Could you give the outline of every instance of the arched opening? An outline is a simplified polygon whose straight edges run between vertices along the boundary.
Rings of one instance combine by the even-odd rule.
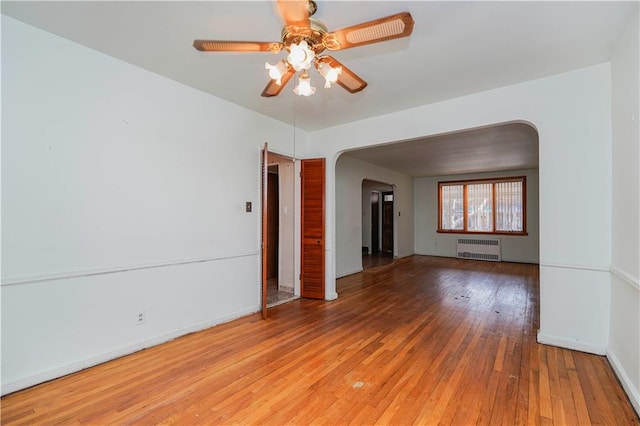
[[[457,233],[438,233],[438,183],[442,181],[486,179],[525,176],[527,185],[526,200],[527,235],[499,235],[503,261],[539,263],[538,133],[532,125],[521,122],[511,122],[392,143],[345,152],[336,161],[336,278],[362,270],[358,259],[364,252],[371,253],[372,246],[366,227],[370,216],[365,205],[367,196],[364,182],[370,181],[394,184],[395,243],[393,255],[399,257],[415,254],[450,257],[456,257]],[[354,214],[355,199],[361,202],[360,214]],[[357,191],[362,195],[356,198]]]

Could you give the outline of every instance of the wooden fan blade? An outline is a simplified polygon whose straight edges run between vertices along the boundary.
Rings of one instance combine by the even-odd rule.
[[[340,50],[409,36],[412,32],[414,24],[414,20],[409,12],[401,13],[363,23],[353,26],[337,30],[326,34],[323,38],[323,42],[328,50]]]
[[[320,59],[325,62],[333,68],[342,67],[342,73],[338,77],[337,83],[345,89],[351,93],[356,93],[364,89],[368,85],[365,81],[351,70],[334,58],[330,56],[324,56],[318,59]]]
[[[281,51],[284,46],[281,42],[266,42],[244,41],[231,41],[209,40],[194,40],[193,45],[197,50],[207,52],[266,52],[277,53]]]
[[[292,25],[301,28],[310,28],[308,0],[278,0],[277,3],[281,16],[287,25]]]
[[[295,69],[294,71],[291,67],[281,78],[281,83],[279,86],[276,82],[276,80],[271,79],[264,89],[261,96],[266,97],[272,97],[278,95],[281,91],[284,88],[295,73]]]

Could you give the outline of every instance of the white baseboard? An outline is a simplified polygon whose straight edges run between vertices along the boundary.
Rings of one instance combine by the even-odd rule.
[[[639,417],[640,415],[640,392],[634,386],[632,382],[619,360],[612,351],[606,350],[606,356],[610,363],[616,375],[620,381],[624,390],[629,398],[631,403]]]
[[[546,335],[538,331],[537,338],[538,343],[565,348],[598,355],[606,355],[606,347],[568,339],[556,336]]]
[[[363,271],[363,269],[362,267],[351,270],[337,274],[336,275],[336,279],[355,274]]]
[[[223,317],[217,318],[200,323],[123,347],[79,361],[73,362],[64,366],[45,371],[10,383],[2,384],[1,394],[4,395],[71,374],[103,363],[124,356],[137,352],[144,349],[158,345],[190,333],[199,331],[255,313],[260,311],[260,307],[256,306],[237,311]]]

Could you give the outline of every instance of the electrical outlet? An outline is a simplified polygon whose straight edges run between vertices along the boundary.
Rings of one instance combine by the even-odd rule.
[[[145,323],[145,315],[144,311],[142,311],[138,313],[137,318],[137,325],[141,325]]]

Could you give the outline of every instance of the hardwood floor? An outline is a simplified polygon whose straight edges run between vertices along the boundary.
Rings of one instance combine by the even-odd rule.
[[[393,263],[394,259],[393,255],[388,253],[375,253],[371,254],[362,254],[362,262],[363,270],[374,268],[381,266],[385,266]]]
[[[418,256],[399,260],[386,267],[346,277],[338,281],[339,300],[329,302],[301,299],[270,309],[266,322],[257,314],[178,339],[90,369],[2,398],[2,424],[331,424],[504,424],[581,424],[632,425],[639,421],[605,358],[537,344],[535,339],[538,317],[538,268],[534,265],[483,262]]]

